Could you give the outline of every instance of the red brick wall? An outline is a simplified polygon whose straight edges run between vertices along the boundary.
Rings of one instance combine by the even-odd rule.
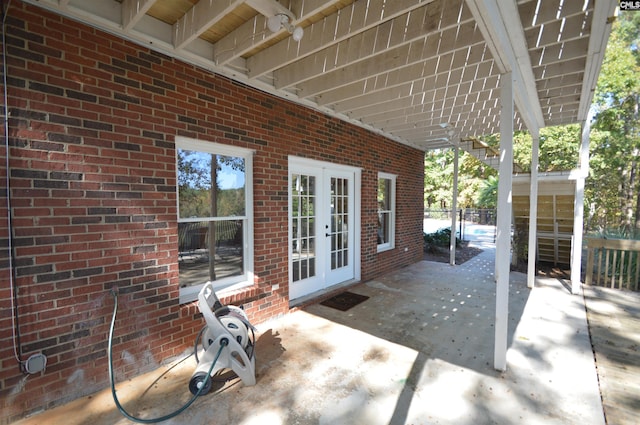
[[[13,354],[10,306],[6,196],[0,201],[2,252],[1,261],[0,372],[2,423],[89,393],[108,386],[106,341],[113,305],[110,289],[118,287],[120,304],[115,350],[128,352],[134,363],[116,362],[118,380],[154,369],[160,362],[188,351],[202,323],[195,304],[179,305],[174,138],[178,135],[254,149],[255,285],[225,298],[222,302],[244,304],[252,322],[258,323],[288,311],[287,220],[287,156],[292,155],[362,167],[362,281],[422,258],[423,153],[346,123],[269,95],[15,0],[8,13],[7,46],[11,205],[13,209],[15,283],[19,289],[20,348],[24,358],[41,351],[49,358],[45,374],[23,377]],[[376,192],[378,171],[397,174],[396,250],[376,253]],[[2,188],[6,189],[5,149],[0,147]]]

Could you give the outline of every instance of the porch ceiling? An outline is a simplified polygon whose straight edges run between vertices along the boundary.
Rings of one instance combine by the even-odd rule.
[[[475,137],[498,132],[500,115],[499,92],[501,74],[512,71],[516,106],[514,129],[531,129],[586,120],[602,61],[617,0],[280,0],[77,0],[24,0],[172,56],[375,131],[400,142],[425,150],[449,146],[449,139]],[[267,28],[268,18],[279,13],[289,15],[292,25],[304,28],[304,35],[299,42],[284,27],[274,33]]]

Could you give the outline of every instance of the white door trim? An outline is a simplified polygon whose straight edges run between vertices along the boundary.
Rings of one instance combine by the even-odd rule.
[[[354,219],[353,234],[353,268],[354,275],[352,281],[359,281],[361,278],[361,179],[362,169],[358,167],[349,166],[323,161],[319,161],[290,155],[288,158],[288,203],[289,207],[288,216],[288,237],[287,242],[288,248],[289,292],[290,300],[299,298],[308,294],[297,295],[292,293],[292,270],[293,248],[290,242],[293,238],[292,231],[292,216],[291,205],[292,193],[291,189],[292,171],[294,169],[299,170],[303,169],[316,170],[321,169],[323,173],[333,171],[344,173],[350,173],[353,177],[354,188],[353,199],[353,215]]]

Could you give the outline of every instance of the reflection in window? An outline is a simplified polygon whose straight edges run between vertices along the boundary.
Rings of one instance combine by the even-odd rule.
[[[378,178],[377,199],[378,205],[378,209],[377,213],[378,217],[377,236],[378,251],[380,251],[394,248],[395,234],[395,192],[396,176],[391,174],[383,173],[379,173]]]
[[[214,281],[233,276],[239,276],[243,274],[243,235],[242,220],[226,220],[224,221],[211,221],[179,223],[178,227],[179,247],[179,275],[181,287],[196,285],[209,281]]]
[[[349,249],[348,242],[348,225],[347,227],[349,213],[348,206],[349,193],[348,192],[348,179],[333,177],[331,179],[331,270],[335,270],[349,265],[348,260]]]
[[[316,178],[312,176],[294,174],[292,177],[292,234],[293,238],[292,243],[293,266],[292,270],[293,274],[292,279],[294,282],[316,276],[315,264],[316,266],[316,235],[315,231],[316,215]]]
[[[229,155],[231,147],[194,141],[177,142],[178,218],[179,279],[181,288],[188,288],[201,285],[209,281],[218,283],[217,287],[222,288],[246,279],[247,265],[245,248],[250,224],[247,215],[247,181],[251,171],[247,168],[248,156],[241,151],[239,156]]]

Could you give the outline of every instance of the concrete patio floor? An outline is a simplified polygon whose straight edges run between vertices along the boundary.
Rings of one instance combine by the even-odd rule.
[[[368,300],[344,312],[316,304],[307,305],[281,318],[260,325],[257,345],[256,386],[246,387],[237,378],[199,398],[189,409],[165,424],[475,424],[564,424],[597,425],[605,423],[583,297],[571,295],[568,288],[558,279],[539,278],[533,292],[526,287],[526,275],[515,272],[510,275],[510,299],[508,369],[504,374],[493,369],[494,320],[495,310],[494,249],[492,244],[483,244],[484,253],[459,266],[423,261],[370,281],[352,286],[350,291],[369,296]],[[157,417],[176,409],[190,398],[187,384],[195,366],[195,359],[191,356],[135,379],[117,384],[119,398],[132,414],[145,418]],[[101,425],[130,423],[115,408],[110,392],[106,390],[21,421],[19,425],[52,423]]]

